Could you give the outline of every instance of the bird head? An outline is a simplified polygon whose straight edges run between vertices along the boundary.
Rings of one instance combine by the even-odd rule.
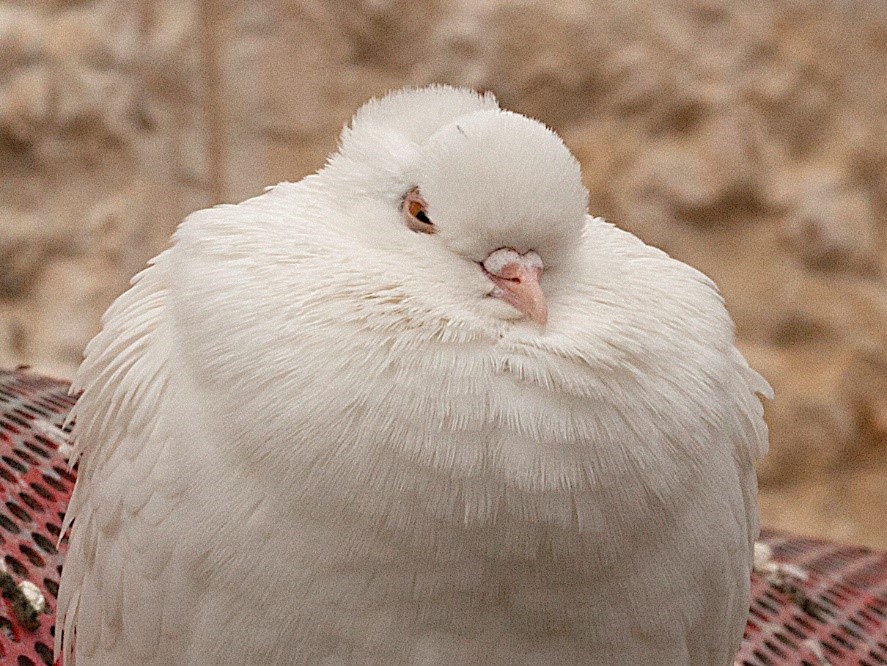
[[[527,490],[575,488],[606,479],[623,480],[608,465],[631,469],[632,451],[649,451],[651,431],[634,426],[673,417],[675,425],[660,450],[664,457],[705,410],[711,394],[700,389],[732,341],[732,326],[715,287],[707,278],[601,219],[589,217],[578,164],[560,139],[541,123],[500,109],[493,97],[443,86],[396,92],[362,107],[342,134],[339,147],[323,169],[297,183],[285,183],[241,204],[198,211],[180,227],[169,263],[176,319],[188,331],[177,339],[203,384],[222,387],[217,419],[230,429],[251,474],[260,467],[279,480],[274,487],[299,488],[310,482],[350,491],[372,485],[398,486],[404,459],[450,478],[470,478],[479,471]],[[308,479],[296,476],[308,458],[327,473]],[[681,478],[665,474],[662,483]]]
[[[411,285],[424,285],[423,293],[410,296],[449,303],[451,319],[461,314],[499,322],[529,321],[544,328],[548,319],[547,283],[551,275],[564,270],[581,237],[587,212],[587,192],[582,184],[578,163],[555,133],[535,120],[499,109],[493,96],[441,86],[397,92],[363,106],[342,136],[339,149],[324,172],[338,183],[338,191],[351,193],[349,219],[362,228],[360,232],[374,247],[374,255],[391,270],[390,279],[412,277]]]

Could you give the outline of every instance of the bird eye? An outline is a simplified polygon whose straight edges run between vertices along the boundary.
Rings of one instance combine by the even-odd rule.
[[[432,234],[436,232],[436,228],[427,213],[427,206],[424,200],[421,196],[417,188],[412,188],[403,199],[402,210],[406,226],[413,231],[420,233]]]

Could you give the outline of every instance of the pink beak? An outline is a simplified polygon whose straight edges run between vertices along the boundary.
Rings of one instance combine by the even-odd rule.
[[[486,275],[495,285],[490,295],[504,300],[537,324],[544,327],[547,322],[548,311],[546,299],[539,283],[543,270],[542,260],[537,253],[531,251],[522,255],[510,248],[500,248],[489,255],[481,264]]]

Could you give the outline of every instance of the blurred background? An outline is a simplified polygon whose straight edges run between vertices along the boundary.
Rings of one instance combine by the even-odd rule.
[[[280,180],[297,180],[321,166],[341,127],[365,99],[405,85],[444,82],[493,91],[505,107],[539,118],[560,132],[582,163],[594,214],[602,215],[715,278],[737,323],[740,348],[773,385],[778,397],[766,406],[772,437],[771,453],[759,468],[764,525],[887,548],[887,4],[881,0],[614,0],[606,1],[408,0],[154,0],[0,0],[0,366],[31,365],[41,371],[70,378],[104,310],[192,209],[241,200]]]

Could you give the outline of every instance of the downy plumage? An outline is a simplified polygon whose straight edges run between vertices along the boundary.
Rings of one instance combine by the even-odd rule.
[[[82,395],[75,409],[79,479],[65,523],[73,527],[60,590],[57,641],[69,665],[119,664],[683,664],[723,666],[732,663],[746,619],[753,542],[758,530],[753,462],[766,451],[766,430],[758,394],[770,389],[735,349],[733,326],[714,284],[706,276],[589,214],[578,164],[557,136],[538,122],[499,109],[494,97],[446,86],[396,92],[361,108],[325,168],[297,183],[283,183],[248,201],[195,212],[178,228],[172,246],[153,260],[109,310],[75,380]]]

